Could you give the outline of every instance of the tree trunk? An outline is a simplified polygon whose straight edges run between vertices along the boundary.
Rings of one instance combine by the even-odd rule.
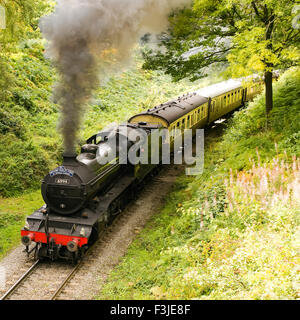
[[[270,71],[266,71],[265,74],[265,88],[266,112],[267,116],[268,116],[273,107],[273,81],[272,83],[273,77],[273,73]]]
[[[267,123],[268,126],[268,116],[273,107],[273,81],[272,83],[273,77],[273,67],[274,67],[273,63],[266,61],[265,82],[266,107]],[[269,8],[266,4],[264,7],[265,14],[264,19],[264,21],[266,29],[266,33],[265,38],[267,42],[267,49],[271,52],[269,53],[273,52],[273,47],[272,36],[274,28],[275,14],[274,16],[273,10]]]

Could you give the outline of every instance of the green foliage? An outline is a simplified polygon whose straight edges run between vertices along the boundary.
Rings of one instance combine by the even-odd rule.
[[[0,111],[0,134],[4,135],[8,133],[9,132],[13,132],[17,138],[21,138],[23,135],[23,129],[19,119],[15,117],[9,113],[5,111]]]
[[[300,261],[297,255],[300,204],[299,199],[299,153],[294,153],[299,136],[299,68],[287,72],[275,86],[275,105],[270,117],[271,128],[266,131],[262,95],[250,103],[248,108],[235,113],[224,132],[212,131],[206,135],[205,154],[205,169],[203,174],[192,179],[185,176],[180,177],[163,210],[154,216],[130,247],[125,257],[112,273],[98,296],[99,299],[265,299],[299,299],[297,267]]]
[[[156,50],[149,49],[144,52],[146,60],[144,67],[148,69],[159,69],[169,74],[177,81],[187,77],[193,81],[206,75],[208,66],[222,64],[229,65],[227,76],[243,76],[259,72],[273,71],[273,68],[287,67],[299,64],[299,30],[293,27],[293,20],[296,16],[291,12],[298,1],[262,0],[257,1],[243,0],[224,0],[220,1],[202,0],[194,0],[192,8],[188,8],[174,12],[170,17],[170,30],[160,38],[160,47]]]
[[[300,154],[300,131],[296,132],[284,140],[279,144],[282,149],[285,148],[289,153],[294,154]]]
[[[22,49],[10,54],[7,60],[7,69],[10,70],[10,76],[13,80],[13,85],[6,91],[6,95],[2,96],[0,108],[0,138],[1,142],[0,149],[0,175],[7,178],[1,179],[0,186],[0,194],[6,196],[19,193],[27,189],[37,188],[40,180],[42,176],[49,167],[54,164],[55,158],[50,160],[40,145],[35,142],[39,140],[39,135],[43,136],[44,133],[37,134],[40,128],[41,116],[45,118],[52,114],[53,122],[56,112],[56,108],[50,101],[51,87],[54,81],[53,72],[47,62],[42,55],[37,53],[42,51],[43,46],[40,40],[24,42]],[[52,151],[57,150],[58,143],[52,147]]]
[[[0,4],[5,10],[6,29],[0,29],[0,41],[1,45],[0,60],[0,69],[1,73],[0,86],[0,99],[7,98],[10,90],[14,84],[15,79],[13,73],[14,72],[10,63],[10,57],[12,53],[18,52],[19,41],[30,38],[39,38],[40,36],[38,28],[38,22],[41,15],[50,12],[51,6],[49,1],[35,0],[18,1],[18,0],[11,1],[1,0]]]
[[[42,200],[40,191],[37,192],[25,194],[21,197],[4,199],[0,198],[0,258],[2,258],[5,254],[9,250],[20,243],[20,230],[24,225],[24,221],[25,217],[31,214],[35,210],[41,206]]]
[[[6,144],[0,147],[1,170],[0,193],[3,195],[17,194],[22,190],[38,189],[40,185],[40,179],[45,172],[45,168],[48,168],[47,158],[44,152],[37,146],[30,142],[25,142],[18,140],[14,141],[12,136],[6,135]]]

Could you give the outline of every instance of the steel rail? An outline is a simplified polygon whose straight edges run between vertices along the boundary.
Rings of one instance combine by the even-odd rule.
[[[0,300],[6,300],[20,285],[36,268],[39,265],[40,261],[41,260],[37,260],[26,272],[27,273],[24,273],[10,289],[0,298]]]
[[[57,298],[61,293],[65,287],[71,279],[75,273],[76,273],[83,263],[83,258],[73,269],[66,277],[62,282],[58,288],[55,292],[51,297],[49,300],[56,300]]]
[[[104,232],[101,232],[97,241],[88,248],[84,255],[69,273],[65,279],[62,282],[58,288],[49,300],[57,300],[57,298],[61,293],[65,287],[74,275],[84,263],[87,256],[89,256],[92,252],[92,250],[97,242],[99,241],[99,238],[106,232],[102,231]]]

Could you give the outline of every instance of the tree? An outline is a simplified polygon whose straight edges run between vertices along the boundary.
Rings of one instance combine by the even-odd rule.
[[[143,54],[145,59],[144,68],[162,70],[166,73],[171,75],[175,81],[188,77],[192,81],[206,76],[206,67],[216,64],[224,64],[228,65],[227,72],[232,76],[244,76],[263,72],[265,81],[266,103],[266,113],[271,112],[273,105],[273,97],[272,74],[276,68],[286,68],[298,64],[300,56],[299,51],[299,41],[300,29],[295,27],[295,14],[293,14],[297,0],[218,0],[194,0],[192,7],[174,12],[169,18],[170,24],[169,30],[158,38],[159,45],[157,50],[146,49]]]

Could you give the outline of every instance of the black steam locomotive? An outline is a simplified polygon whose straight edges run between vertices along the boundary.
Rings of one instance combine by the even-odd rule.
[[[97,238],[100,232],[104,229],[132,198],[143,180],[156,166],[150,164],[142,167],[128,164],[125,158],[129,150],[136,142],[136,137],[141,135],[136,130],[141,128],[148,138],[152,129],[159,129],[160,126],[143,124],[124,124],[107,132],[101,132],[87,140],[87,144],[81,147],[81,154],[63,154],[63,164],[49,173],[42,182],[41,190],[45,205],[40,208],[27,218],[27,222],[21,232],[22,242],[26,247],[28,253],[34,250],[36,258],[48,257],[53,260],[60,258],[76,261]],[[30,249],[31,242],[36,242],[35,248]]]
[[[171,131],[175,129],[179,130],[203,128],[224,115],[231,112],[259,93],[262,89],[262,79],[250,83],[245,86],[243,80],[229,80],[180,97],[155,107],[143,113],[134,116],[127,122],[107,131],[101,132],[87,140],[86,144],[82,146],[80,154],[64,154],[63,164],[49,173],[42,182],[42,193],[45,204],[26,219],[26,224],[21,231],[22,242],[26,247],[27,253],[34,252],[36,259],[47,257],[53,260],[61,258],[76,261],[98,237],[100,232],[105,228],[133,197],[146,178],[158,168],[159,164],[132,164],[126,159],[128,149],[137,144],[138,130],[142,130],[150,145],[152,130],[167,129]],[[142,141],[140,141],[136,150],[141,150]],[[173,145],[171,140],[171,150]],[[117,145],[115,149],[113,143]]]

